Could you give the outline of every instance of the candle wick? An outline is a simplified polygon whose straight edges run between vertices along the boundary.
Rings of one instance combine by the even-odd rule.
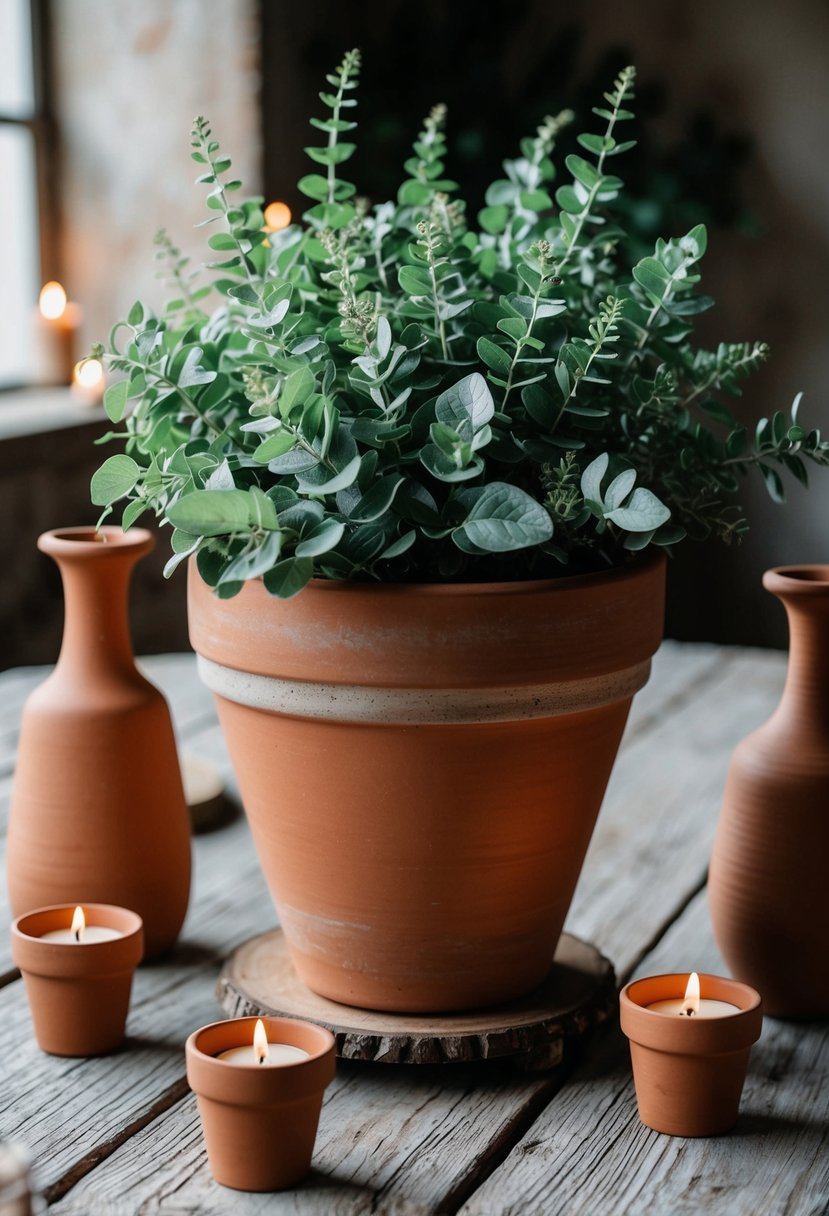
[[[259,1065],[263,1065],[265,1062],[266,1056],[263,1054],[258,1057],[258,1061]]]
[[[81,932],[80,928],[79,928],[75,930],[75,938],[76,942],[80,943],[81,938],[80,936]]]

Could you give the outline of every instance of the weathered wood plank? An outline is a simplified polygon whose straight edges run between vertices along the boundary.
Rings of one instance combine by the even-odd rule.
[[[564,1087],[504,1162],[461,1209],[462,1216],[579,1216],[594,1212],[607,1216],[760,1216],[819,1216],[829,1210],[829,1031],[827,1027],[766,1019],[761,1040],[753,1050],[738,1125],[730,1135],[697,1140],[661,1136],[638,1121],[627,1045],[619,1031],[607,1038],[597,1056]],[[712,940],[705,894],[701,893],[637,970],[640,975],[689,969],[725,972]]]
[[[311,1176],[298,1188],[284,1195],[231,1195],[213,1182],[206,1163],[194,1097],[187,1098],[125,1144],[49,1211],[56,1216],[84,1216],[92,1210],[112,1216],[127,1216],[136,1212],[187,1213],[211,1216],[295,1213],[302,1216],[359,1216],[363,1213],[434,1213],[452,1193],[470,1171],[477,1174],[500,1141],[519,1132],[550,1091],[550,1082],[516,1081],[515,1076],[492,1080],[492,1071],[464,1067],[409,1069],[403,1077],[375,1065],[340,1064],[322,1111]]]
[[[498,1087],[496,1103],[488,1078],[474,1073],[468,1078],[454,1072],[440,1075],[437,1091],[422,1089],[436,1083],[420,1073],[392,1078],[361,1072],[350,1086],[333,1090],[324,1112],[317,1158],[317,1173],[308,1190],[269,1203],[278,1211],[317,1212],[358,1212],[366,1210],[368,1196],[384,1212],[399,1196],[425,1210],[451,1210],[451,1197],[461,1198],[531,1115],[553,1093],[554,1085],[508,1081]],[[115,1202],[122,1196],[126,1204],[122,1211],[167,1210],[210,1212],[223,1210],[224,1194],[215,1195],[201,1154],[193,1106],[184,1102],[119,1149],[108,1162],[70,1192],[57,1212],[81,1212],[91,1196]],[[671,721],[678,720],[677,730],[661,737],[660,748],[687,749],[688,725],[682,714],[700,715],[692,707],[704,683],[723,674],[722,655],[715,654],[703,681],[695,680],[692,666],[685,668],[670,690]],[[642,825],[641,801],[649,802],[646,784],[629,796],[616,802],[616,826],[603,847],[617,854],[627,835],[631,812],[638,827]],[[626,934],[635,944],[629,956],[641,951],[653,927],[651,908],[646,906],[640,916],[634,907],[626,918]],[[673,841],[664,855],[649,849],[638,881],[652,884],[672,855]],[[629,855],[607,880],[609,889],[616,883],[616,915],[630,892]],[[662,888],[660,908],[666,917],[677,907],[678,895],[671,887]],[[245,1197],[236,1202],[239,1212],[265,1210],[261,1198]],[[158,1147],[159,1138],[178,1149],[174,1153],[154,1152],[148,1163],[149,1144]],[[646,708],[656,731],[660,729],[657,697]],[[320,1192],[321,1178],[327,1178],[323,1207]],[[660,769],[646,765],[649,781]],[[424,1123],[424,1110],[434,1114],[431,1124]],[[651,726],[638,735],[646,738]]]
[[[167,982],[142,971],[130,1030],[140,1044],[111,1069],[104,1060],[75,1063],[79,1073],[67,1079],[52,1060],[36,1085],[28,1086],[29,1075],[43,1059],[34,1052],[10,1089],[26,1093],[20,1123],[23,1139],[36,1137],[36,1156],[50,1156],[48,1180],[59,1187],[93,1167],[97,1155],[113,1155],[71,1189],[56,1212],[227,1212],[228,1195],[209,1182],[190,1100],[177,1102],[181,1083],[180,1041],[193,1026],[216,1015],[211,993],[215,955],[251,931],[251,883],[261,882],[257,865],[239,867],[237,836],[224,831],[198,842],[196,857],[210,875],[186,932],[188,942],[209,943],[202,962],[187,974],[174,961]],[[434,1075],[362,1070],[342,1076],[330,1092],[324,1113],[315,1177],[309,1189],[280,1201],[269,1197],[268,1210],[319,1212],[399,1211],[406,1202],[414,1212],[451,1210],[486,1174],[554,1092],[555,1082],[493,1078],[490,1074],[439,1071]],[[638,758],[602,816],[611,820],[604,840],[596,850],[596,878],[611,920],[610,935],[632,963],[654,930],[654,903],[639,897],[644,888],[659,890],[658,912],[669,918],[688,893],[664,883],[664,873],[680,865],[675,850],[686,847],[691,830],[668,834],[663,850],[637,844],[636,833],[648,832],[648,808],[663,796],[666,765],[691,779],[700,760],[688,723],[719,718],[722,734],[726,669],[719,651],[705,656],[707,671],[695,677],[694,648],[685,647],[666,670],[676,677],[639,703],[625,751],[637,749]],[[93,1129],[85,1138],[61,1133],[48,1118],[49,1111],[59,1110],[61,1123],[78,1127],[79,1103],[93,1117]],[[645,763],[642,747],[650,734],[659,732],[659,763]],[[692,708],[712,681],[719,694],[704,713]],[[233,1196],[233,1211],[260,1211],[259,1200]],[[214,756],[218,737],[207,730],[201,741]],[[214,917],[223,903],[232,928],[218,926]],[[134,1085],[135,1069],[153,1077],[148,1088]],[[606,871],[604,857],[614,851],[622,866]],[[665,730],[659,705],[668,706],[667,722],[676,722],[675,730]],[[81,1083],[95,1095],[85,1105],[77,1092]],[[142,1131],[142,1123],[160,1113],[165,1103],[174,1105]],[[585,878],[585,903],[589,905],[591,859]],[[741,686],[749,680],[749,671],[737,668]],[[755,703],[757,722],[767,712]],[[216,845],[215,856],[208,858],[204,848]],[[688,875],[700,872],[699,861]]]
[[[68,1183],[93,1168],[95,1175],[73,1187],[68,1196],[76,1212],[155,1210],[156,1188],[171,1196],[168,1211],[227,1212],[228,1197],[209,1181],[198,1135],[155,1117],[171,1104],[170,1120],[193,1119],[194,1106],[181,1102],[184,1038],[196,1026],[220,1016],[213,994],[218,958],[273,917],[243,822],[198,842],[197,898],[181,950],[167,964],[139,970],[129,1025],[129,1045],[124,1052],[97,1060],[70,1061],[41,1056],[31,1040],[24,994],[19,981],[0,991],[0,1022],[5,1040],[20,1046],[8,1063],[0,1101],[1,1134],[27,1144],[38,1164],[38,1182],[59,1196]],[[499,1142],[514,1140],[554,1087],[548,1079],[528,1082],[513,1072],[489,1071],[484,1080],[478,1072],[438,1069],[393,1071],[376,1069],[343,1074],[330,1092],[324,1123],[328,1130],[316,1185],[324,1187],[325,1201],[296,1209],[309,1212],[372,1211],[378,1193],[390,1192],[384,1211],[419,1212],[454,1188],[466,1188]],[[109,1192],[110,1163],[93,1167],[124,1142],[111,1159],[116,1172],[127,1154],[127,1173],[136,1180],[128,1199],[121,1199],[127,1187],[120,1175]],[[191,1163],[193,1192],[182,1198],[181,1173]],[[162,1154],[168,1128],[175,1150],[168,1160]],[[380,1146],[368,1134],[369,1127],[385,1128]],[[444,1155],[441,1147],[448,1136],[459,1148]],[[140,1186],[151,1187],[152,1196],[139,1198]],[[192,1140],[190,1157],[181,1147]],[[151,1119],[146,1134],[139,1130]]]

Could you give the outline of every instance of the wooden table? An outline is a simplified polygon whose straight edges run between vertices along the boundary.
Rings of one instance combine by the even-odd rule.
[[[696,1142],[659,1136],[637,1120],[626,1044],[613,1027],[599,1033],[576,1072],[529,1077],[497,1066],[417,1067],[341,1064],[323,1109],[312,1174],[299,1190],[281,1195],[245,1195],[218,1188],[208,1173],[195,1106],[184,1076],[183,1041],[191,1030],[220,1016],[213,991],[220,963],[237,944],[276,922],[243,818],[195,841],[195,885],[181,946],[170,961],[139,970],[124,1052],[94,1060],[63,1060],[42,1055],[33,1043],[23,987],[9,959],[7,894],[2,892],[0,951],[0,1137],[28,1145],[53,1216],[130,1216],[155,1212],[184,1214],[313,1213],[319,1216],[420,1216],[458,1212],[465,1216],[611,1216],[618,1213],[818,1216],[829,1211],[829,1036],[824,1026],[768,1021],[752,1056],[739,1125],[730,1136]],[[706,870],[727,763],[734,744],[767,716],[781,689],[786,659],[778,653],[667,643],[657,657],[651,682],[637,699],[568,923],[569,930],[593,941],[615,962],[619,979],[668,970],[723,970],[710,933],[705,893]],[[168,693],[182,744],[222,763],[233,781],[209,696],[198,684],[192,655],[146,659],[144,669]],[[17,669],[0,676],[0,791],[5,819],[21,702],[44,671]]]

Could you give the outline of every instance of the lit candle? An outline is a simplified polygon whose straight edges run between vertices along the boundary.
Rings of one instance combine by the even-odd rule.
[[[87,925],[84,911],[81,906],[75,906],[71,927],[67,928],[49,931],[40,935],[40,940],[68,944],[88,944],[112,940],[122,936],[120,932],[113,928],[97,925]]]
[[[620,993],[620,1027],[629,1040],[639,1114],[642,1123],[661,1133],[685,1137],[719,1135],[729,1130],[736,1122],[751,1046],[760,1036],[762,1024],[761,998],[754,989],[740,982],[709,974],[672,973],[640,978],[626,985]]]
[[[740,1007],[725,1001],[701,997],[699,974],[693,971],[689,977],[684,996],[659,1000],[646,1006],[650,1011],[683,1017],[714,1018],[733,1015],[740,1012]]]
[[[281,201],[276,201],[267,205],[264,211],[265,231],[270,232],[274,232],[279,231],[289,226],[291,222],[292,214],[290,209],[287,204]]]
[[[275,1191],[295,1186],[309,1171],[324,1090],[335,1074],[335,1039],[329,1030],[309,1022],[273,1016],[230,1019],[200,1028],[188,1037],[185,1049],[188,1082],[196,1095],[210,1170],[217,1182],[239,1191]]]
[[[252,1044],[231,1048],[218,1053],[215,1058],[237,1064],[272,1066],[290,1064],[309,1059],[309,1053],[301,1048],[278,1042],[269,1042],[263,1021],[259,1018],[255,1025]]]
[[[100,360],[92,358],[87,358],[75,364],[72,376],[72,395],[84,404],[95,405],[101,401],[106,384],[104,368]]]
[[[12,957],[23,978],[38,1044],[43,1051],[54,1055],[76,1057],[102,1054],[118,1047],[123,1040],[129,1005],[133,974],[143,954],[143,923],[138,913],[113,905],[88,902],[85,906],[55,905],[37,909],[16,918],[11,929]]]
[[[77,304],[69,301],[61,284],[55,281],[50,281],[44,285],[40,293],[36,319],[37,325],[38,369],[39,379],[44,382],[66,384],[70,383],[75,360],[75,341],[81,318],[81,310]]]

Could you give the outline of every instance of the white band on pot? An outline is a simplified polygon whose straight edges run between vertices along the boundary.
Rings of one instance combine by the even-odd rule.
[[[583,711],[629,698],[647,682],[651,665],[649,659],[623,670],[584,679],[511,688],[434,689],[430,688],[388,688],[290,680],[238,671],[198,655],[200,679],[215,693],[239,704],[294,717],[336,721],[387,724],[454,724],[519,720],[549,717]]]

